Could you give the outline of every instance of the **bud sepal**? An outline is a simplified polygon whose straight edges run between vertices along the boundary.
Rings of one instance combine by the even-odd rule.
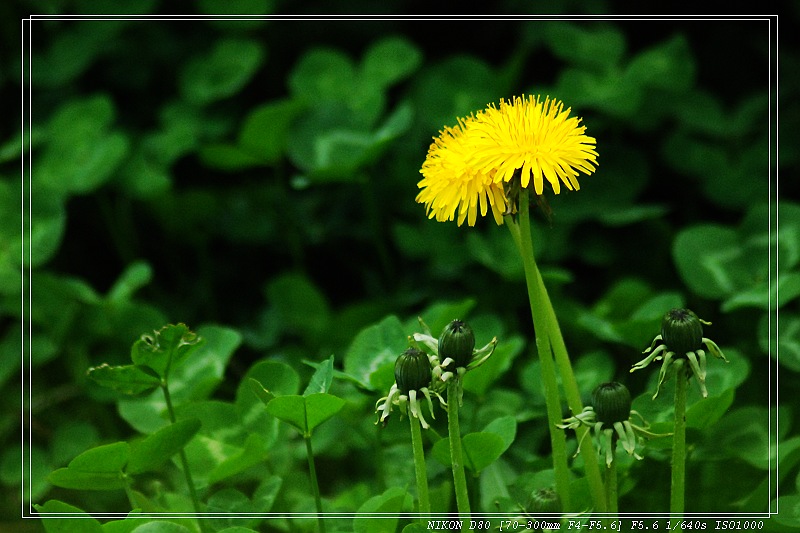
[[[557,427],[564,429],[576,429],[582,425],[590,427],[596,436],[598,453],[605,454],[606,465],[610,466],[614,458],[615,445],[618,441],[627,453],[639,460],[643,458],[635,451],[640,436],[650,438],[667,436],[672,434],[655,434],[648,431],[647,424],[638,412],[631,409],[631,396],[626,386],[616,382],[600,384],[593,393],[593,406],[586,406],[581,413],[563,420]],[[643,425],[638,425],[631,421],[632,416],[637,416]],[[580,452],[580,443],[577,450],[576,455]],[[583,437],[591,433],[587,431]]]
[[[377,423],[386,424],[391,413],[393,406],[397,406],[401,412],[401,416],[406,415],[418,418],[423,428],[428,429],[429,425],[423,415],[420,405],[420,393],[426,398],[431,417],[435,419],[432,396],[436,396],[444,408],[447,404],[439,392],[431,390],[432,370],[432,358],[417,347],[411,338],[409,339],[411,346],[398,357],[395,363],[395,382],[390,389],[388,395],[378,400],[376,404],[376,412],[380,413]]]
[[[661,334],[656,336],[649,347],[642,353],[648,356],[631,367],[630,373],[648,366],[651,362],[663,360],[659,375],[657,386],[653,399],[658,396],[661,386],[668,378],[672,363],[677,359],[685,359],[688,363],[693,374],[697,379],[703,399],[709,395],[705,384],[706,372],[706,352],[703,346],[716,358],[729,362],[715,342],[703,336],[703,325],[711,325],[711,323],[700,319],[695,313],[688,309],[675,308],[667,312],[662,319]]]

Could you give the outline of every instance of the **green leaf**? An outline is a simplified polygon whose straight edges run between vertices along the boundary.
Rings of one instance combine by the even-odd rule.
[[[573,106],[582,108],[591,107],[599,109],[612,116],[627,119],[634,116],[643,105],[643,97],[641,88],[638,83],[620,83],[620,73],[613,69],[606,72],[598,73],[576,68],[565,68],[559,77],[554,93],[558,94],[559,98]]]
[[[452,126],[456,124],[456,117],[465,116],[477,109],[481,109],[489,102],[496,101],[497,95],[504,92],[496,72],[484,61],[471,55],[448,56],[439,63],[426,66],[415,80],[415,88],[414,101],[418,103],[417,113],[424,131],[435,132],[441,129],[445,125]]]
[[[20,212],[20,200],[22,196],[22,184],[18,181],[14,182],[0,181],[0,223],[4,229],[0,237],[0,267],[8,273],[0,274],[0,292],[18,291],[20,282],[20,265],[35,267],[43,265],[55,255],[61,243],[66,223],[66,212],[63,199],[56,195],[37,195],[36,201],[24,206],[25,232],[23,234],[22,219]],[[8,278],[6,282],[1,278]]]
[[[684,36],[677,35],[671,39],[638,54],[630,62],[624,75],[627,83],[652,87],[664,90],[672,93],[687,91],[693,85],[696,67],[689,44]]]
[[[138,289],[145,286],[152,280],[153,272],[149,264],[143,261],[138,261],[129,265],[116,281],[109,291],[106,298],[109,302],[118,303],[130,300]]]
[[[277,396],[298,394],[300,386],[300,379],[296,371],[290,365],[277,361],[266,360],[254,364],[247,372],[237,389],[235,402],[237,411],[248,430],[264,434],[268,439],[274,436],[278,423],[268,415],[264,406]]]
[[[273,164],[279,161],[286,149],[287,135],[290,126],[304,106],[293,100],[285,99],[267,103],[252,109],[244,121],[238,137],[238,145],[243,150],[268,164]]]
[[[149,471],[156,471],[175,454],[179,452],[194,436],[200,429],[201,425],[200,421],[196,419],[179,420],[175,423],[165,427],[141,441],[132,445],[130,457],[127,468],[127,473],[133,475]]]
[[[247,382],[250,388],[253,392],[266,406],[270,401],[276,397],[273,393],[264,388],[258,380],[252,378],[248,378]]]
[[[401,37],[387,37],[372,45],[366,52],[362,61],[361,69],[362,75],[372,83],[382,86],[388,86],[408,76],[416,70],[422,61],[422,54],[415,44]]]
[[[766,408],[753,405],[741,408],[729,413],[713,426],[709,428],[710,432],[706,437],[717,450],[726,452],[731,456],[738,458],[761,470],[768,470],[771,462],[774,468],[777,453],[776,446],[770,446],[771,437],[768,424],[770,416]]]
[[[189,62],[181,74],[180,81],[181,91],[190,102],[203,105],[232,96],[240,91],[250,80],[264,61],[265,55],[264,49],[257,41],[240,39],[225,39],[216,42],[210,54],[196,58]]]
[[[155,331],[153,335],[145,334],[132,345],[131,358],[135,364],[149,367],[162,378],[166,380],[170,370],[176,367],[189,355],[202,345],[204,340],[192,331],[184,324],[170,325]]]
[[[338,119],[334,120],[324,111],[314,111],[296,124],[291,133],[288,149],[288,154],[292,162],[307,174],[308,178],[319,183],[335,181],[349,182],[359,179],[359,169],[376,159],[385,143],[384,139],[364,128],[356,128],[340,124]]]
[[[478,433],[470,433],[462,438],[465,466],[477,474],[498,459],[507,448],[505,440],[502,436],[495,433],[482,432]]]
[[[763,280],[749,288],[740,291],[723,301],[721,308],[723,312],[729,312],[744,307],[755,307],[763,309],[770,309],[779,308],[800,296],[800,272],[791,272],[778,275],[776,279],[771,280],[771,287],[768,280]]]
[[[261,436],[254,434],[249,434],[241,450],[234,454],[228,457],[220,463],[209,473],[208,484],[216,484],[223,480],[245,471],[257,465],[265,460],[269,454],[268,448]],[[259,510],[266,511],[264,508]]]
[[[758,328],[759,340],[759,345],[764,353],[767,353],[785,367],[795,372],[800,372],[800,315],[789,312],[781,312],[777,320],[765,313],[760,320]]]
[[[464,461],[464,466],[477,474],[500,457],[506,448],[505,439],[499,434],[492,432],[478,432],[465,435],[462,439],[462,450]],[[433,445],[432,455],[444,465],[450,466],[451,462],[449,443],[448,439],[441,439]]]
[[[108,95],[102,94],[82,100],[73,100],[63,106],[51,120],[49,126],[49,141],[42,154],[37,160],[37,172],[33,174],[37,184],[53,194],[61,196],[68,194],[83,194],[91,192],[110,178],[127,155],[129,150],[129,140],[124,134],[110,129],[115,117],[114,104]]]
[[[78,508],[57,500],[48,500],[44,505],[34,504],[35,508],[41,517],[43,526],[46,533],[103,533],[103,529],[100,522],[87,513]],[[53,518],[46,516],[49,514],[70,515],[66,517]]]
[[[161,382],[160,378],[152,374],[153,371],[148,367],[136,365],[110,366],[105,363],[100,366],[90,368],[87,373],[89,378],[101,385],[125,394],[134,395],[140,394],[144,392],[151,391],[160,386]]]
[[[184,526],[173,522],[165,521],[152,521],[135,528],[131,533],[191,533],[193,531]]]
[[[216,492],[209,497],[207,503],[207,512],[217,515],[223,516],[233,514],[245,515],[248,513],[256,512],[250,500],[244,493],[232,488],[226,488]],[[230,525],[231,519],[214,517],[209,519],[210,526],[216,531]],[[243,522],[248,523],[253,519]]]
[[[524,279],[523,265],[513,240],[506,238],[502,238],[498,235],[504,228],[491,227],[485,232],[469,232],[467,236],[467,244],[470,255],[475,261],[497,273],[506,280],[515,281]]]
[[[34,86],[55,90],[73,83],[108,50],[107,44],[117,39],[120,32],[125,23],[121,21],[107,20],[108,24],[94,24],[90,21],[81,21],[53,33],[53,38],[47,40],[50,46],[44,51],[31,55],[31,81]],[[125,5],[115,6],[113,13],[136,13],[136,9],[128,10]],[[92,8],[90,3],[87,7],[94,13],[101,14],[105,6]],[[76,12],[86,13],[80,5],[74,5]],[[141,8],[141,1],[136,5]]]
[[[304,397],[297,395],[276,396],[266,407],[267,412],[273,416],[291,425],[300,431],[302,435],[308,436],[308,426],[306,418],[306,406]]]
[[[53,485],[65,488],[88,490],[110,490],[121,489],[128,485],[130,481],[123,477],[122,471],[129,459],[129,445],[125,442],[118,442],[112,444],[104,445],[93,448],[84,452],[72,460],[66,468],[59,469],[51,473],[48,479]]]
[[[291,92],[305,101],[312,103],[328,100],[338,100],[345,101],[349,100],[356,81],[356,71],[352,60],[344,54],[334,49],[318,49],[309,50],[297,63],[291,73],[288,82]]]
[[[267,405],[267,412],[279,419],[290,424],[301,432],[306,438],[310,437],[315,428],[336,414],[345,404],[344,400],[335,396],[324,393],[316,393],[306,396],[278,396]]]
[[[410,507],[411,498],[403,488],[397,487],[391,487],[382,494],[373,497],[364,502],[358,510],[353,521],[353,533],[395,533],[399,519],[399,515],[405,507]],[[377,514],[379,518],[369,517]]]
[[[345,403],[344,399],[325,393],[315,393],[305,397],[308,431],[309,434],[318,426],[332,417],[344,407]]]
[[[330,318],[329,304],[320,290],[305,276],[298,274],[286,274],[273,279],[267,288],[267,297],[276,310],[277,315],[276,320],[280,320],[283,329],[288,332],[296,333],[308,339],[316,339],[324,332],[328,325]]]
[[[740,231],[752,247],[762,250],[762,255],[766,255],[768,250],[777,248],[777,252],[773,256],[774,263],[769,264],[761,258],[759,262],[761,276],[766,277],[768,268],[777,265],[778,273],[787,273],[800,263],[800,204],[781,200],[777,205],[766,203],[760,203],[753,206],[747,213],[740,226]]]
[[[117,442],[92,448],[84,452],[76,457],[68,464],[68,468],[82,472],[92,472],[96,473],[107,472],[120,472],[128,461],[129,455],[129,446],[127,442]]]
[[[169,385],[173,404],[177,407],[188,401],[205,399],[212,393],[222,380],[228,361],[241,342],[241,336],[233,329],[220,326],[208,325],[199,327],[197,333],[205,342],[196,352],[192,346],[191,364],[182,364],[170,372]],[[147,434],[152,433],[168,424],[165,400],[160,389],[143,398],[123,399],[118,402],[120,415],[137,430]],[[183,351],[184,347],[179,347],[179,356],[186,356],[191,355]]]
[[[494,433],[502,438],[504,446],[503,452],[509,448],[514,441],[516,436],[517,423],[515,417],[510,415],[497,418],[488,424],[483,431],[487,433]]]
[[[721,418],[728,411],[734,400],[734,389],[731,388],[724,391],[719,396],[712,396],[696,403],[687,410],[685,415],[687,427],[703,429],[713,424]]]
[[[507,417],[501,417],[496,424],[487,426],[488,431],[470,433],[462,437],[462,451],[464,459],[464,465],[472,471],[477,474],[500,457],[514,439],[516,432],[516,421],[513,421],[513,428]],[[451,466],[450,447],[448,438],[442,438],[435,442],[431,452],[434,457],[445,466]]]
[[[357,334],[344,356],[344,369],[345,373],[355,378],[366,389],[373,391],[388,391],[394,381],[393,369],[396,359],[407,347],[407,335],[399,319],[394,316],[388,316],[378,323],[363,329]]]
[[[494,352],[487,361],[480,366],[467,373],[464,377],[464,389],[473,393],[479,396],[484,396],[491,389],[492,385],[504,375],[511,367],[516,358],[521,354],[525,346],[524,340],[519,336],[501,339],[498,343]]]
[[[554,54],[561,58],[576,64],[607,69],[618,63],[625,50],[625,43],[623,34],[615,27],[596,25],[588,26],[562,22],[551,22],[544,26],[545,37]]]
[[[701,296],[712,299],[721,299],[748,285],[747,281],[744,277],[743,255],[736,232],[724,226],[706,224],[693,226],[682,231],[676,237],[673,247],[673,258],[683,281],[692,291]]]
[[[332,355],[327,359],[319,364],[308,385],[303,393],[303,396],[308,396],[315,393],[327,393],[333,380],[334,370],[334,356]]]
[[[800,495],[795,494],[791,494],[778,497],[770,503],[770,511],[776,513],[773,517],[774,522],[790,528],[800,528]]]
[[[583,355],[574,362],[574,373],[578,386],[579,390],[589,393],[602,383],[607,382],[612,380],[615,373],[615,367],[613,359],[606,351],[596,350]]]

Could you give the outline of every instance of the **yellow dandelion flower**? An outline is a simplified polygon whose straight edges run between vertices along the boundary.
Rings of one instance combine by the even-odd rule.
[[[486,216],[490,207],[497,223],[502,225],[502,218],[507,206],[502,183],[495,183],[492,173],[478,171],[470,162],[473,141],[469,137],[470,124],[475,121],[473,116],[460,120],[454,128],[445,127],[430,146],[427,157],[420,171],[424,178],[417,184],[421,190],[415,200],[426,205],[429,218],[434,218],[438,221],[453,221],[458,211],[458,226],[462,225],[466,218],[470,226],[474,226],[479,208],[482,216]]]
[[[595,139],[584,134],[586,129],[577,117],[569,117],[571,107],[564,110],[562,102],[548,98],[543,101],[539,97],[524,96],[508,101],[501,99],[499,107],[492,104],[475,115],[459,121],[457,127],[444,129],[431,145],[421,171],[424,177],[418,184],[421,190],[416,201],[427,205],[429,217],[441,221],[454,219],[455,211],[459,212],[458,225],[462,224],[465,218],[472,227],[477,217],[478,205],[484,217],[491,206],[496,223],[502,224],[502,216],[515,200],[505,197],[504,184],[519,175],[519,185],[526,189],[533,180],[533,189],[537,195],[543,194],[545,178],[555,194],[560,194],[562,182],[569,190],[578,190],[580,186],[577,179],[579,171],[590,175],[596,168],[598,154],[595,150]]]
[[[516,171],[520,170],[521,187],[527,188],[532,177],[536,194],[543,194],[544,178],[549,182],[555,194],[560,194],[560,181],[570,190],[576,190],[580,188],[577,178],[579,170],[587,174],[594,172],[598,154],[595,150],[595,139],[584,135],[586,128],[580,125],[580,118],[569,116],[571,107],[564,111],[562,102],[546,98],[543,103],[539,97],[514,97],[512,103],[501,99],[499,108],[492,105],[479,113],[472,127],[480,133],[473,137],[473,165],[480,171],[493,173],[495,182],[510,181]]]

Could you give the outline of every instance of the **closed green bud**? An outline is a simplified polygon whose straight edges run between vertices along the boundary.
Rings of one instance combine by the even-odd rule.
[[[439,338],[438,347],[439,356],[442,361],[448,358],[453,360],[456,368],[463,367],[467,367],[472,358],[475,345],[475,340],[473,331],[466,323],[457,319],[450,322],[445,328]]]
[[[695,313],[690,310],[675,308],[666,313],[662,321],[661,335],[663,343],[666,345],[668,350],[673,352],[679,357],[684,356],[688,352],[693,352],[702,348],[703,330],[701,321]]]
[[[605,427],[610,427],[616,422],[621,422],[629,420],[630,416],[632,402],[630,393],[627,387],[617,382],[608,382],[600,385],[595,389],[592,395],[593,407],[597,421],[602,422]]]
[[[410,347],[401,354],[397,359],[395,365],[395,379],[397,386],[401,393],[406,394],[413,390],[419,390],[430,385],[432,377],[432,372],[429,360],[426,353],[414,347]]]
[[[531,502],[529,511],[534,515],[537,515],[543,513],[560,513],[562,510],[561,501],[556,491],[552,488],[542,488],[534,491],[531,495]]]

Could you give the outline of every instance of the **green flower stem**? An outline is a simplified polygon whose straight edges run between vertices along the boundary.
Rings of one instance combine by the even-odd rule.
[[[611,514],[611,518],[612,520],[617,518],[618,510],[618,487],[617,464],[616,457],[606,469],[605,482],[605,489],[607,501],[607,512]],[[612,453],[615,453],[616,443],[612,443]]]
[[[318,531],[321,533],[325,533],[325,526],[322,514],[323,514],[322,505],[316,471],[314,458],[310,435],[304,435],[304,439],[306,444],[307,457],[312,488],[313,495],[314,495],[317,512]]]
[[[417,488],[419,505],[419,511],[421,520],[424,524],[429,517],[431,510],[429,496],[426,466],[419,419],[414,416],[409,416],[412,440]]]
[[[687,366],[683,359],[676,359],[673,364],[675,371],[675,421],[674,425],[671,482],[670,512],[672,517],[680,519],[684,513],[686,445],[685,441],[686,429],[685,413],[688,376],[686,370]],[[679,523],[677,531],[681,531]]]
[[[200,506],[185,450],[181,448],[179,455],[193,505],[201,530],[206,531],[203,522],[198,515],[201,513]],[[165,380],[161,386],[164,396],[170,420],[172,424],[176,424],[176,418],[170,395],[168,386]]]
[[[471,512],[463,459],[459,418],[459,397],[460,377],[456,377],[450,383],[447,390],[448,424],[451,463],[453,473],[457,507],[460,519],[464,522],[465,532],[470,522]]]
[[[561,403],[557,384],[555,358],[568,405],[573,413],[580,413],[583,407],[573,370],[553,307],[535,260],[531,234],[529,192],[525,189],[520,193],[518,223],[506,221],[522,258],[534,326],[536,330],[536,341],[542,372],[543,386],[546,400],[556,478],[556,488],[564,509],[570,510],[568,489],[569,473],[567,464],[565,434],[554,426],[561,421]],[[589,428],[581,427],[576,430],[584,462],[586,475],[595,509],[599,512],[606,511],[606,500],[603,480],[591,439],[583,438]]]

